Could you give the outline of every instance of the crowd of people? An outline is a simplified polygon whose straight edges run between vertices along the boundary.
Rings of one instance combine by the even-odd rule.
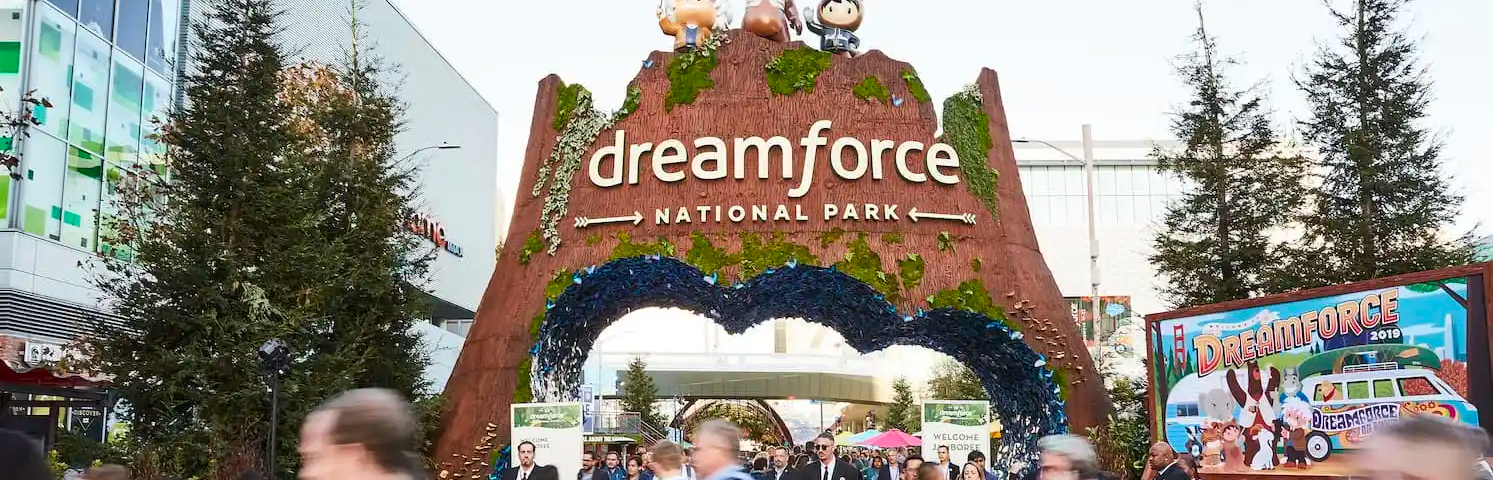
[[[971,452],[962,464],[953,461],[946,447],[938,447],[936,460],[927,460],[907,449],[839,451],[831,434],[822,434],[803,447],[774,447],[760,452],[741,452],[742,430],[727,420],[705,420],[692,433],[692,449],[665,440],[634,456],[617,452],[585,452],[575,480],[1003,480],[1116,480],[1116,476],[1101,470],[1097,453],[1089,440],[1077,435],[1056,435],[1040,439],[1040,461],[1019,478],[1012,472],[992,471],[983,452]],[[370,480],[421,480],[429,477],[416,451],[417,423],[409,404],[395,392],[366,389],[347,392],[323,405],[307,417],[300,434],[301,480],[365,479]],[[1483,456],[1490,448],[1488,435],[1481,429],[1432,415],[1408,415],[1381,425],[1353,461],[1359,476],[1373,480],[1493,480],[1493,473]],[[0,429],[0,480],[53,480],[49,462],[34,441],[20,433]],[[1190,455],[1176,453],[1168,443],[1152,444],[1141,480],[1200,480],[1198,464]],[[540,464],[533,443],[523,442],[516,447],[512,466],[502,471],[501,480],[561,480],[555,467]],[[86,480],[129,480],[129,470],[116,464],[91,467],[82,477]],[[251,473],[245,480],[261,478]]]

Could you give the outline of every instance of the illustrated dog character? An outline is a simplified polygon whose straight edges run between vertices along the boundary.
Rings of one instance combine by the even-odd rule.
[[[779,42],[787,42],[791,40],[789,32],[790,26],[795,33],[802,33],[804,24],[797,11],[794,0],[748,0],[742,24],[742,28],[764,38]]]
[[[1221,434],[1221,454],[1225,470],[1232,471],[1244,471],[1249,469],[1245,462],[1245,453],[1240,444],[1243,428],[1236,423],[1230,421],[1220,426]]]
[[[1267,430],[1275,429],[1278,418],[1276,408],[1277,397],[1271,393],[1278,390],[1281,378],[1279,370],[1272,366],[1268,371],[1268,379],[1263,378],[1267,372],[1262,372],[1258,364],[1250,361],[1246,369],[1246,385],[1240,385],[1238,370],[1229,370],[1226,375],[1227,384],[1233,397],[1242,407],[1237,417],[1239,425],[1252,429],[1256,427]],[[1272,458],[1276,449],[1275,436],[1271,434],[1268,445],[1257,445],[1253,442],[1247,442],[1245,447],[1246,453],[1252,460],[1257,449],[1268,449]]]
[[[1279,461],[1275,451],[1276,436],[1272,428],[1257,425],[1250,427],[1250,438],[1246,441],[1245,454],[1250,460],[1250,468],[1254,470],[1273,470]]]
[[[863,17],[862,0],[818,0],[818,8],[814,10],[805,9],[804,15],[808,29],[821,37],[821,51],[852,56],[859,55],[860,39],[853,33],[860,27]]]
[[[1282,466],[1286,468],[1305,469],[1311,465],[1311,461],[1307,454],[1307,437],[1309,430],[1311,408],[1307,402],[1292,398],[1282,403],[1282,415],[1280,436],[1284,441],[1285,462]]]
[[[726,0],[666,0],[658,9],[659,26],[662,32],[675,38],[674,49],[678,52],[690,51],[705,45],[710,39],[715,29],[728,29],[732,20]]]

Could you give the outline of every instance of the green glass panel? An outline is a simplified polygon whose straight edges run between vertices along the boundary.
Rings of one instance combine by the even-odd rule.
[[[63,212],[60,206],[52,206],[50,216],[53,219],[61,219],[63,215]]]
[[[43,23],[38,34],[38,53],[46,57],[55,61],[61,61],[63,46],[63,33],[57,24],[51,23]]]
[[[27,205],[24,217],[23,230],[27,233],[39,236],[47,236],[47,231],[46,222],[47,216],[46,211]]]
[[[7,177],[0,177],[0,225],[4,225],[8,216],[9,206],[9,198],[12,180]]]
[[[64,212],[62,222],[63,220],[64,225],[76,227],[81,227],[81,217],[76,213],[68,211],[70,212]]]
[[[19,42],[0,42],[0,74],[18,74],[20,70],[22,44]]]

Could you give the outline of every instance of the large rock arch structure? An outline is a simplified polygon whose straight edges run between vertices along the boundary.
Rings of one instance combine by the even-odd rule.
[[[777,43],[732,30],[712,55],[653,52],[628,89],[628,101],[617,115],[595,112],[586,91],[553,75],[540,80],[519,193],[506,243],[448,387],[448,408],[436,452],[457,475],[473,471],[508,435],[511,402],[573,400],[579,380],[579,366],[602,329],[632,309],[653,306],[686,308],[715,320],[733,334],[774,317],[800,317],[836,328],[858,349],[868,352],[898,343],[929,346],[970,365],[982,379],[1007,430],[998,463],[1029,461],[1035,436],[1099,425],[1111,405],[1037,244],[1017,170],[996,74],[985,68],[967,90],[944,101],[943,128],[912,66],[874,50],[854,59],[822,56],[797,43]],[[682,181],[663,181],[656,174],[652,151],[642,155],[636,165],[614,166],[644,142],[663,150],[666,140],[680,140],[688,159],[716,149],[696,139],[722,138],[726,178],[708,179],[718,164],[701,160],[702,179],[691,170],[695,160],[660,165],[665,176],[683,172]],[[783,178],[782,150],[771,149],[767,179],[757,177],[757,149],[748,149],[741,178],[735,177],[734,139],[778,136],[792,143],[791,179]],[[922,151],[911,151],[899,167],[894,148],[884,149],[877,167],[874,140],[920,143],[934,157],[958,153],[958,166],[929,166]],[[789,193],[801,184],[806,153],[800,142],[821,119],[832,123],[817,151],[808,190]],[[859,176],[853,148],[844,148],[838,172],[828,152],[839,138],[855,138],[868,148],[868,167]],[[594,170],[604,181],[619,167],[623,184],[603,187],[592,178],[592,156],[616,144],[619,130],[627,136],[617,157],[603,157]],[[940,183],[931,172],[957,176],[957,184]]]

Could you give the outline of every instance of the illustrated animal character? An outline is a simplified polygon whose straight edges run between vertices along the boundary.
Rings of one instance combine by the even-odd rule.
[[[1302,384],[1299,377],[1299,368],[1295,367],[1284,367],[1281,372],[1280,392],[1278,401],[1278,405],[1285,405],[1289,399],[1298,399],[1303,402],[1309,402],[1309,398],[1302,390]]]
[[[1208,443],[1204,446],[1200,464],[1204,468],[1216,467],[1224,463],[1223,456],[1223,442],[1219,440]]]
[[[710,40],[714,30],[723,30],[728,29],[732,20],[727,0],[665,0],[657,12],[662,33],[675,37],[674,49],[678,52],[691,51],[704,45]]]
[[[1240,385],[1238,370],[1229,370],[1226,375],[1226,382],[1234,399],[1242,406],[1237,418],[1239,425],[1252,429],[1250,437],[1254,438],[1253,429],[1258,428],[1266,430],[1275,430],[1278,418],[1276,408],[1277,397],[1271,393],[1277,391],[1281,377],[1278,368],[1272,367],[1268,370],[1268,379],[1262,378],[1265,374],[1256,362],[1250,362],[1246,369],[1246,385]],[[1246,442],[1245,449],[1246,455],[1253,459],[1258,451],[1268,449],[1273,459],[1276,448],[1275,437],[1272,433],[1269,438],[1269,444],[1259,445],[1254,442]]]
[[[1249,469],[1245,462],[1245,453],[1240,446],[1240,442],[1243,431],[1243,427],[1231,421],[1220,427],[1221,431],[1220,446],[1224,469],[1230,471],[1244,471]]]
[[[1311,461],[1307,454],[1307,437],[1309,433],[1310,417],[1311,408],[1307,402],[1292,398],[1282,403],[1282,418],[1280,423],[1281,429],[1279,436],[1284,439],[1285,463],[1281,465],[1285,468],[1305,469],[1311,465]]]
[[[789,32],[790,26],[795,33],[802,34],[804,24],[798,13],[794,0],[748,0],[742,23],[742,28],[759,36],[778,42],[787,42],[791,40]]]
[[[1200,439],[1202,434],[1202,428],[1199,426],[1188,426],[1185,430],[1187,436],[1187,440],[1184,445],[1185,453],[1191,454],[1195,458],[1202,458],[1202,448],[1203,444]]]
[[[1205,432],[1221,423],[1234,419],[1238,404],[1230,393],[1220,388],[1199,392],[1199,407],[1204,417],[1201,424]],[[1208,435],[1205,433],[1205,442]]]
[[[1246,442],[1245,454],[1250,460],[1250,468],[1254,470],[1273,470],[1279,462],[1275,449],[1276,435],[1271,427],[1251,426],[1249,431],[1250,437]]]
[[[818,0],[818,9],[812,10],[805,8],[804,15],[808,29],[821,37],[821,50],[835,54],[854,56],[859,54],[860,39],[853,33],[859,28],[863,19],[862,0]]]

